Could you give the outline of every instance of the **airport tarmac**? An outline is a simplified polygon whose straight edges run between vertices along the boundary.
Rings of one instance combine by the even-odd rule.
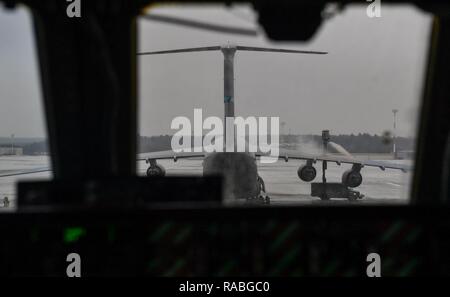
[[[265,183],[267,192],[271,199],[271,205],[305,204],[309,205],[338,204],[397,204],[408,203],[411,174],[402,172],[398,170],[387,170],[383,171],[378,168],[370,167],[364,167],[361,172],[363,176],[363,184],[355,190],[366,196],[362,199],[352,202],[342,199],[332,199],[328,201],[321,201],[318,197],[310,197],[310,184],[301,181],[297,175],[297,169],[304,163],[297,160],[289,160],[289,162],[281,161],[269,164],[258,164],[259,173]],[[43,167],[49,165],[49,156],[0,156],[0,172],[12,170],[25,170]],[[0,207],[3,206],[1,202],[4,197],[9,197],[10,203],[9,211],[15,209],[16,194],[15,183],[20,180],[45,180],[51,178],[51,171],[26,175],[0,178]],[[157,161],[165,167],[168,175],[202,175],[202,160],[182,159],[175,162],[168,160]],[[339,166],[334,163],[328,163],[327,182],[340,182],[342,173],[352,167],[346,163]],[[147,168],[146,162],[138,162],[138,171],[140,175],[144,175]],[[318,173],[315,182],[321,182],[321,165],[318,161],[316,168]],[[386,160],[386,162],[394,162],[410,164],[408,160]]]

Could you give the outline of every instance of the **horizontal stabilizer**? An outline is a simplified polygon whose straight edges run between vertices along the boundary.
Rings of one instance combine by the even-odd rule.
[[[187,48],[170,50],[158,51],[147,52],[137,53],[137,55],[148,55],[165,54],[180,53],[193,52],[216,51],[224,49],[231,49],[233,48],[238,51],[240,50],[244,51],[267,52],[287,53],[308,54],[327,54],[327,52],[319,51],[292,50],[288,49],[267,48],[259,47],[238,46],[230,45],[226,45],[222,46],[213,46],[205,47]]]
[[[289,53],[293,53],[310,54],[327,54],[327,52],[317,51],[313,51],[295,50],[285,49],[269,48],[257,47],[237,46],[237,50],[250,51],[269,52]]]
[[[147,52],[137,53],[137,55],[147,55],[166,54],[177,53],[194,52],[213,51],[219,50],[222,48],[219,46],[211,46],[209,47],[205,47],[189,48],[170,50],[159,51]]]

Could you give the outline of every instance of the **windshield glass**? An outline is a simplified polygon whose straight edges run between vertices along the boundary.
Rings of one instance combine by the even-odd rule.
[[[14,176],[3,176],[5,175],[14,174],[26,171],[37,171],[48,170],[50,166],[49,152],[46,137],[45,120],[42,103],[42,97],[39,76],[38,60],[34,40],[32,21],[31,15],[25,7],[20,6],[13,10],[7,10],[0,6],[0,68],[0,176],[0,211],[16,210],[16,181],[26,179],[48,179],[52,176],[50,171]]]
[[[330,198],[333,203],[347,202],[353,198],[362,203],[407,203],[409,198],[410,180],[412,175],[418,110],[422,90],[431,17],[412,6],[383,6],[381,17],[370,18],[364,5],[353,5],[334,15],[324,22],[314,38],[309,42],[273,42],[267,38],[257,22],[257,13],[249,6],[157,6],[139,19],[139,53],[189,48],[224,46],[237,49],[233,57],[233,78],[228,78],[223,48],[193,52],[146,54],[138,57],[140,109],[139,152],[143,153],[190,148],[215,144],[204,137],[210,133],[215,135],[223,130],[223,126],[216,127],[210,124],[226,117],[230,107],[226,100],[234,101],[234,115],[256,123],[252,128],[261,126],[260,118],[268,118],[267,134],[279,132],[279,150],[265,150],[281,158],[276,162],[257,162],[257,187],[262,185],[272,204],[307,204],[324,202],[319,198]],[[179,159],[176,163],[169,159],[157,160],[157,164],[169,175],[200,175],[210,172],[217,162],[200,154],[198,158]],[[161,21],[161,18],[175,18],[247,30],[258,30],[257,35],[229,34]],[[251,176],[244,183],[254,183],[254,171],[245,169],[252,164],[239,161],[235,171],[216,168],[215,172],[224,174],[227,195],[235,197],[236,187],[246,187],[237,181],[236,172],[240,170]],[[239,50],[239,46],[246,46],[327,52],[327,54],[301,54]],[[319,158],[325,154],[328,158],[325,178],[329,186],[323,187],[323,163]],[[141,175],[148,175],[148,165],[140,161],[138,168]],[[227,80],[235,82],[232,97],[228,94]],[[247,125],[244,137],[249,142],[252,129]],[[329,138],[324,145],[323,130],[329,130]],[[226,147],[226,139],[214,148]],[[202,127],[195,133],[195,121]],[[320,194],[324,191],[332,191],[328,197]],[[255,152],[262,147],[256,141]],[[317,162],[308,165],[308,157]],[[233,168],[232,162],[227,159],[227,164]],[[158,169],[150,172],[158,175]],[[345,163],[347,159],[358,160]]]

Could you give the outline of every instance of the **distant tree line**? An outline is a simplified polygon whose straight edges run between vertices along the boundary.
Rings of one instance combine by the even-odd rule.
[[[365,133],[360,134],[340,135],[331,135],[331,141],[343,146],[346,150],[352,153],[387,153],[392,152],[393,143],[391,138],[378,135],[372,135]],[[157,136],[138,136],[138,152],[151,152],[171,149],[171,135],[161,135]],[[280,135],[280,143],[291,143],[312,142],[320,147],[322,140],[320,135],[313,135]],[[14,145],[17,147],[22,147],[24,154],[29,155],[49,153],[47,141],[44,140],[25,144]],[[414,149],[414,139],[403,137],[396,137],[396,145],[398,151],[409,151]],[[194,139],[192,136],[191,143],[194,144]],[[10,146],[10,144],[2,144],[2,146]]]
[[[171,148],[171,142],[172,136],[168,135],[160,135],[158,136],[150,136],[152,137],[142,136],[138,137],[138,152],[141,153],[146,152],[150,152],[166,150],[170,150]]]
[[[38,142],[26,143],[18,143],[20,144],[14,143],[14,144],[3,142],[5,143],[0,144],[0,146],[4,147],[8,147],[8,148],[13,146],[16,148],[22,148],[23,150],[23,154],[26,155],[47,154],[48,154],[49,151],[47,141],[36,141]]]
[[[393,141],[392,137],[388,137],[377,135],[371,135],[367,133],[358,133],[360,134],[340,135],[331,135],[331,141],[335,142],[343,147],[351,153],[389,153],[393,151]],[[321,135],[282,135],[280,138],[280,142],[291,143],[296,143],[304,141],[307,142],[311,142],[319,146],[322,144],[322,140]],[[414,149],[414,139],[403,137],[396,137],[395,142],[397,151],[410,151]]]
[[[38,154],[49,153],[49,151],[47,141],[39,141],[41,142],[36,142],[24,145],[22,145],[23,149],[23,153],[26,155],[33,155]]]
[[[139,136],[138,139],[138,150],[140,153],[145,152],[150,152],[167,150],[171,150],[171,147],[172,135],[161,135],[157,136],[149,136],[151,137],[143,136]],[[195,141],[195,137],[191,135],[191,147],[194,147]]]

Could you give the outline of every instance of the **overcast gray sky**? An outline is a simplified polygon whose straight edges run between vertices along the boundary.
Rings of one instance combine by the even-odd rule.
[[[242,45],[265,46],[329,51],[329,55],[323,56],[238,52],[235,61],[235,94],[236,114],[243,116],[278,116],[293,133],[310,133],[319,134],[322,129],[331,129],[332,133],[380,133],[392,127],[392,108],[399,108],[398,135],[413,136],[415,131],[418,100],[421,93],[427,41],[430,27],[430,17],[412,7],[392,7],[383,5],[381,18],[366,17],[365,6],[351,7],[325,23],[311,43],[271,43],[262,33],[258,38],[215,33],[169,25],[143,20],[139,22],[139,51],[146,51],[222,44],[229,42]],[[171,120],[178,115],[192,118],[194,108],[203,108],[204,116],[223,116],[223,61],[221,52],[209,52],[139,57],[140,135],[174,134],[170,129]],[[25,10],[6,12],[0,7],[0,137],[14,133],[18,136],[45,136],[35,53],[28,14]],[[151,11],[222,24],[239,25],[250,28],[256,27],[254,12],[244,6],[230,10],[218,6],[207,8],[192,6],[187,8],[161,7]]]

